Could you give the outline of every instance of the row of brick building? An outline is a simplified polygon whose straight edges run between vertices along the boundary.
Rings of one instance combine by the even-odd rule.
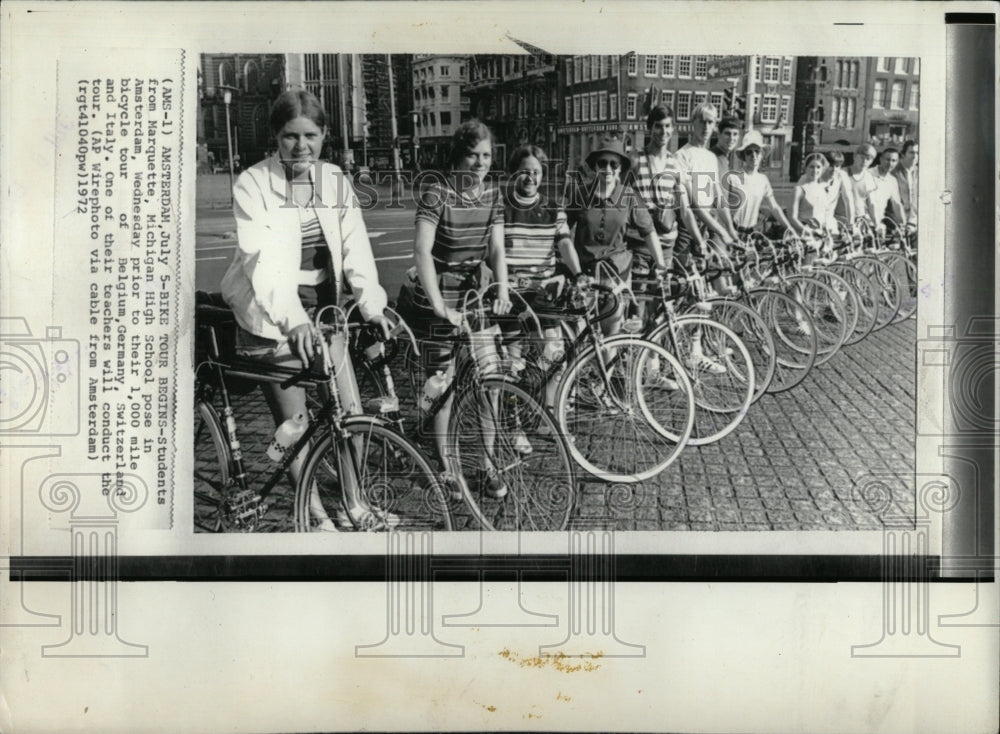
[[[712,102],[727,114],[734,101],[745,106],[746,126],[762,132],[770,151],[765,164],[775,180],[798,177],[804,156],[813,151],[852,150],[861,142],[871,142],[880,148],[918,137],[919,59],[890,57],[833,57],[670,55],[643,54],[555,56],[539,52],[519,55],[210,54],[202,55],[199,92],[200,104],[198,137],[202,156],[220,162],[228,157],[222,91],[231,89],[231,131],[241,164],[250,165],[274,148],[267,124],[268,105],[285,88],[306,88],[319,96],[329,114],[328,154],[331,159],[385,168],[392,165],[392,145],[398,145],[404,167],[443,167],[452,135],[459,123],[474,116],[489,125],[495,136],[494,161],[501,166],[516,145],[535,143],[572,168],[579,165],[603,134],[620,135],[629,149],[644,146],[646,112],[650,104],[664,102],[675,110],[676,131],[672,145],[684,145],[690,132],[692,110],[701,102]],[[395,139],[390,120],[395,111]]]

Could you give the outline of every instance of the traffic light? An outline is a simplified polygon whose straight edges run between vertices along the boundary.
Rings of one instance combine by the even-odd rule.
[[[724,90],[724,102],[725,110],[722,114],[726,116],[744,120],[746,111],[746,99],[745,95],[737,95],[735,87],[730,87]]]

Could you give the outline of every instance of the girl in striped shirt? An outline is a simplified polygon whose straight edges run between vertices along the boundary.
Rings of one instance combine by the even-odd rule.
[[[543,150],[533,145],[523,145],[514,152],[508,164],[508,171],[512,177],[505,203],[504,222],[504,250],[512,287],[534,308],[553,309],[566,279],[555,273],[559,256],[574,272],[579,272],[580,266],[567,223],[565,211],[553,204],[539,191],[548,159]],[[544,314],[539,316],[544,336],[538,367],[545,371],[557,360],[563,346],[557,322],[545,319]],[[553,406],[556,383],[555,379],[546,386],[546,405]],[[509,348],[510,356],[516,361],[521,357],[521,343],[512,343]]]
[[[470,120],[459,126],[452,139],[450,175],[445,179],[436,181],[421,191],[418,203],[414,252],[417,281],[414,285],[412,310],[407,315],[415,332],[422,338],[429,379],[441,372],[451,379],[454,374],[452,336],[464,317],[458,308],[466,292],[479,286],[480,265],[486,260],[498,285],[493,310],[498,316],[510,311],[507,269],[503,244],[504,230],[502,199],[499,191],[484,181],[492,160],[492,139],[489,129],[477,120]],[[443,459],[452,401],[450,397],[434,417],[435,441]],[[500,483],[487,489],[496,498],[507,493]]]

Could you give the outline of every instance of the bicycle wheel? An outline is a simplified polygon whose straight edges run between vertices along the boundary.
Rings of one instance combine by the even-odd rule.
[[[844,279],[854,292],[858,303],[857,318],[854,328],[845,340],[845,344],[854,344],[870,334],[876,323],[880,291],[874,282],[862,272],[851,264],[840,262],[827,266],[829,270]]]
[[[821,365],[827,362],[837,353],[847,335],[847,321],[845,311],[836,292],[830,287],[821,281],[806,275],[796,275],[786,278],[784,282],[786,293],[795,299],[813,319],[812,325],[817,337],[817,348],[816,365]],[[806,324],[799,324],[800,328],[805,329]]]
[[[570,452],[577,464],[595,478],[609,482],[634,483],[646,480],[660,473],[680,455],[690,436],[694,421],[694,400],[690,383],[679,361],[660,345],[627,334],[604,340],[600,354],[592,347],[577,355],[563,374],[556,395],[556,421],[567,439]],[[601,368],[601,359],[609,372],[606,380]]]
[[[878,306],[876,320],[873,330],[877,331],[893,323],[899,311],[904,289],[903,285],[891,267],[876,257],[870,256],[864,256],[852,260],[852,264],[869,277],[879,290]]]
[[[695,420],[689,440],[690,445],[709,445],[729,435],[745,417],[755,390],[755,379],[752,359],[745,345],[730,329],[704,316],[688,315],[678,317],[660,326],[649,336],[650,340],[665,347],[680,360],[691,383],[695,406]]]
[[[710,317],[733,331],[746,347],[752,359],[756,386],[752,399],[753,403],[765,394],[774,376],[777,360],[773,337],[765,319],[751,307],[739,301],[721,298],[710,298],[707,302],[711,308]]]
[[[461,486],[468,504],[475,509],[485,530],[565,530],[576,495],[576,479],[569,449],[551,414],[525,390],[502,377],[490,377],[480,381],[475,379],[456,392],[448,429],[448,450],[454,456],[466,480]],[[498,496],[497,487],[506,489],[504,496]]]
[[[844,309],[845,331],[843,344],[847,344],[850,337],[856,328],[860,315],[860,309],[858,295],[848,282],[838,274],[825,268],[820,268],[810,273],[810,277],[814,277],[832,288]]]
[[[748,292],[747,300],[766,322],[773,336],[776,362],[774,375],[767,389],[769,393],[783,392],[800,384],[807,376],[815,363],[818,348],[816,330],[812,326],[812,317],[794,299],[777,290],[756,289]],[[801,328],[804,323],[809,328]]]
[[[901,286],[899,311],[891,323],[898,323],[907,319],[916,312],[917,304],[917,270],[915,264],[903,255],[897,252],[881,253],[878,258],[887,264],[895,275],[898,282]]]
[[[196,426],[194,438],[195,467],[194,472],[194,524],[197,531],[222,532],[224,523],[222,508],[224,494],[230,483],[232,463],[230,448],[218,414],[214,407],[205,400],[199,400],[196,406]]]
[[[370,416],[351,416],[341,426],[347,437],[337,442],[327,430],[315,441],[306,458],[302,476],[296,488],[294,508],[296,532],[307,532],[320,529],[319,524],[324,519],[336,524],[342,530],[391,530],[390,524],[376,521],[381,510],[399,517],[396,529],[452,530],[451,511],[438,478],[420,449],[410,440]],[[342,493],[342,481],[356,482],[359,500],[374,512],[362,517],[355,513],[347,514]]]

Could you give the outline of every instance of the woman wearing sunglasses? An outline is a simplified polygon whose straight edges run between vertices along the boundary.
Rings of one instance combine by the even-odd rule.
[[[632,265],[632,254],[626,243],[626,230],[631,227],[639,234],[652,258],[654,267],[662,271],[664,267],[664,258],[654,225],[645,204],[632,188],[621,181],[622,175],[628,172],[631,164],[619,139],[604,135],[596,149],[590,152],[585,162],[596,173],[591,184],[577,185],[567,203],[567,222],[574,231],[574,247],[583,273],[590,273],[598,260],[608,260],[624,278],[629,279]],[[602,323],[602,330],[609,336],[620,331],[624,304]],[[573,271],[572,263],[567,263]]]

